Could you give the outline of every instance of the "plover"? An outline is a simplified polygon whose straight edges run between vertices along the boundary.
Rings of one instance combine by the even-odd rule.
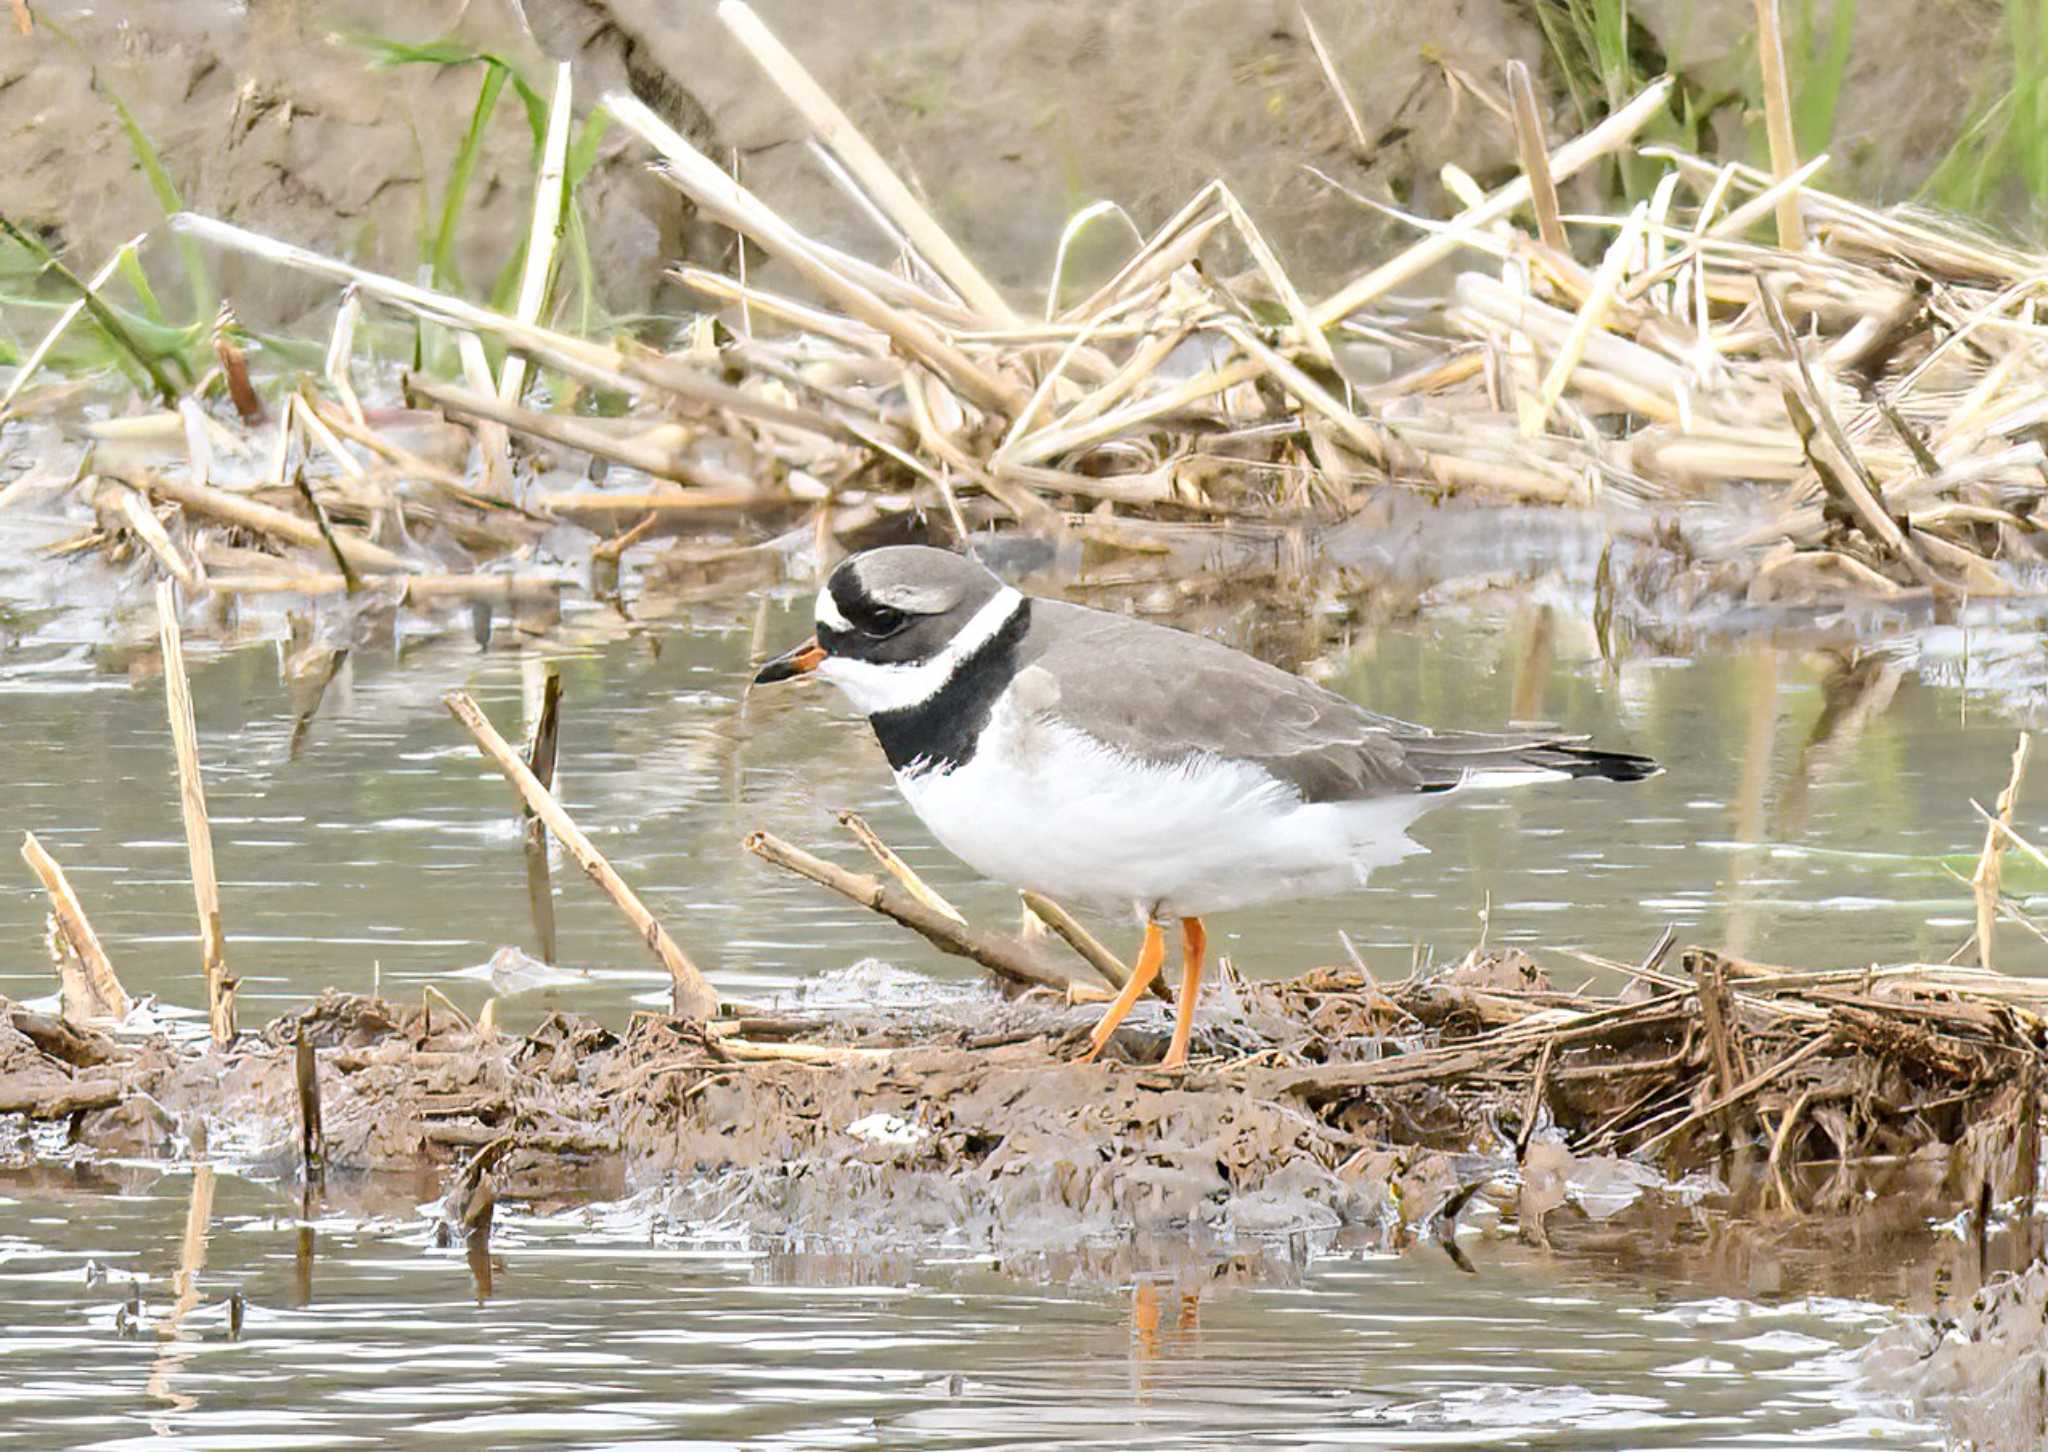
[[[1419,814],[1457,792],[1573,778],[1638,781],[1660,769],[1647,757],[1589,749],[1578,736],[1434,730],[1386,716],[1213,640],[1146,621],[1019,592],[974,560],[932,547],[902,546],[873,549],[841,562],[815,600],[815,635],[765,664],[756,685],[812,674],[830,681],[869,719],[907,803],[944,846],[984,876],[1108,913],[1134,912],[1144,930],[1133,973],[1094,1031],[1086,1060],[1097,1056],[1164,963],[1166,923],[1181,924],[1183,974],[1165,1068],[1185,1066],[1205,954],[1204,917],[1230,908],[1363,886],[1370,871],[1422,850],[1406,833]]]

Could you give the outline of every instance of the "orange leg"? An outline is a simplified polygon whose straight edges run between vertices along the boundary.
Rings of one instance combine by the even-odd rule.
[[[1101,1052],[1138,999],[1148,988],[1165,960],[1165,942],[1163,930],[1157,922],[1148,921],[1139,957],[1127,982],[1091,1035],[1090,1048],[1079,1062],[1092,1062]]]
[[[1188,917],[1181,920],[1183,943],[1183,977],[1178,997],[1175,1029],[1168,1052],[1160,1067],[1167,1069],[1185,1068],[1187,1062],[1195,1010],[1206,950],[1206,932],[1200,918]]]

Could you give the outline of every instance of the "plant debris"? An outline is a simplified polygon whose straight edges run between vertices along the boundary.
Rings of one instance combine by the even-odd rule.
[[[1799,973],[1689,948],[1676,975],[1639,967],[1619,998],[1559,992],[1525,953],[1473,954],[1451,969],[1382,986],[1345,967],[1267,985],[1229,979],[1221,1012],[1204,1013],[1195,1068],[1181,1075],[1149,1068],[1166,1046],[1166,1010],[1140,1010],[1115,1041],[1126,1063],[1085,1067],[1069,1062],[1098,1012],[1043,988],[915,1008],[825,1012],[729,1006],[711,1022],[641,1012],[620,1035],[583,1016],[557,1012],[524,1037],[479,1028],[453,1014],[336,993],[224,1048],[156,1035],[138,1042],[68,1027],[12,1003],[0,1010],[0,1112],[65,1126],[67,1142],[105,1155],[222,1155],[289,1172],[302,1158],[301,1041],[318,1057],[323,1162],[331,1171],[446,1167],[503,1140],[494,1182],[504,1198],[666,1183],[694,1207],[688,1218],[775,1233],[868,1228],[941,1237],[966,1226],[1044,1236],[1197,1226],[1244,1231],[1363,1224],[1426,1232],[1477,1187],[1516,1208],[1529,1234],[1572,1193],[1639,1195],[1748,1155],[1781,1215],[1853,1212],[1873,1176],[1917,1185],[1923,1203],[1979,1212],[2032,1200],[2040,1160],[2040,1080],[2048,986],[1935,964]]]

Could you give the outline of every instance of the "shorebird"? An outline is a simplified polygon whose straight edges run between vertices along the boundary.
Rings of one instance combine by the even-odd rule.
[[[1660,770],[1648,757],[1590,749],[1575,735],[1438,731],[1386,716],[1213,640],[1146,621],[1019,592],[973,559],[934,548],[896,545],[851,556],[835,569],[814,602],[815,634],[761,667],[755,685],[814,675],[832,682],[870,722],[908,804],[944,847],[985,876],[1109,914],[1134,912],[1144,931],[1132,975],[1093,1032],[1084,1062],[1098,1055],[1165,961],[1165,924],[1180,923],[1183,972],[1166,1069],[1186,1065],[1206,948],[1205,917],[1241,906],[1362,887],[1370,871],[1422,850],[1406,833],[1419,814],[1460,792],[1576,778],[1637,781]]]

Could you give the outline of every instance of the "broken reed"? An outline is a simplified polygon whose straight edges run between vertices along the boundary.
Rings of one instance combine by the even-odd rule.
[[[192,699],[183,653],[175,583],[168,580],[158,583],[157,604],[169,720],[173,741],[181,807],[198,919],[202,966],[210,1030],[215,1043],[228,1044],[235,1037],[234,980],[228,976],[218,883],[215,870],[211,830],[200,767]]]
[[[528,765],[500,735],[469,696],[458,691],[443,697],[443,705],[473,736],[480,750],[500,769],[528,808],[626,918],[672,977],[676,1013],[705,1020],[717,1015],[718,997],[700,971],[581,830]]]

